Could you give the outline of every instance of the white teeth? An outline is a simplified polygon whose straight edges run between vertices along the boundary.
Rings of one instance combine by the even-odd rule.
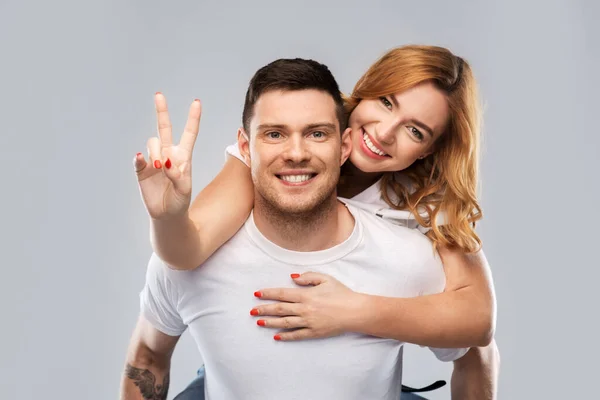
[[[310,179],[312,175],[282,175],[281,178],[282,180],[294,183],[298,183],[306,181]]]
[[[366,133],[363,135],[363,139],[368,148],[373,152],[377,154],[382,156],[386,156],[387,154],[377,148],[371,141]]]

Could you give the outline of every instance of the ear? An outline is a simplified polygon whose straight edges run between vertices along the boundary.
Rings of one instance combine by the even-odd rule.
[[[347,128],[343,133],[341,137],[341,148],[340,161],[340,165],[343,165],[348,158],[352,150],[351,128]]]
[[[237,134],[238,146],[240,152],[244,159],[245,162],[249,167],[251,159],[250,160],[249,140],[250,140],[248,135],[242,127],[240,127]]]

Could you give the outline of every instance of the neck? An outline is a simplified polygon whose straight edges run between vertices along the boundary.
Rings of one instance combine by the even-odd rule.
[[[342,166],[340,178],[338,185],[338,192],[341,197],[350,198],[363,191],[379,180],[384,174],[380,172],[372,173],[365,172],[359,169],[349,161],[348,161]]]
[[[331,198],[324,202],[315,209],[300,213],[291,213],[278,210],[259,196],[256,196],[253,213],[255,223],[257,228],[268,240],[285,249],[304,252],[325,250],[341,243],[349,237],[354,227],[354,220],[350,213],[344,205],[338,201],[334,194]]]

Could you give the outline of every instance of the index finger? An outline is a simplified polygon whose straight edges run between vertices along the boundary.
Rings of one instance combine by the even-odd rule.
[[[255,296],[263,300],[273,300],[286,302],[297,303],[301,303],[301,294],[302,289],[294,288],[272,288],[270,289],[263,289],[257,292],[255,292]]]
[[[167,104],[165,96],[162,93],[158,92],[155,95],[155,105],[157,117],[158,134],[162,147],[167,147],[172,145],[172,127],[171,122],[169,116]]]

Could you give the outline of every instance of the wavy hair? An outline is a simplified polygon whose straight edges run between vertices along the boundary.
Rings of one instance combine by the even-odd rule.
[[[468,253],[479,251],[482,242],[475,231],[476,222],[482,218],[482,211],[477,199],[482,109],[480,104],[476,81],[468,63],[445,48],[435,46],[409,45],[390,50],[374,63],[358,81],[351,95],[346,97],[345,105],[348,116],[362,99],[375,99],[404,91],[421,83],[430,82],[445,93],[449,107],[449,118],[445,131],[435,143],[432,154],[416,161],[401,173],[413,182],[410,188],[398,181],[394,172],[384,172],[382,183],[382,197],[393,208],[411,211],[420,225],[431,229],[426,234],[436,246],[457,247]],[[390,192],[396,195],[397,201],[391,201]],[[439,216],[443,216],[443,223],[438,223]]]

